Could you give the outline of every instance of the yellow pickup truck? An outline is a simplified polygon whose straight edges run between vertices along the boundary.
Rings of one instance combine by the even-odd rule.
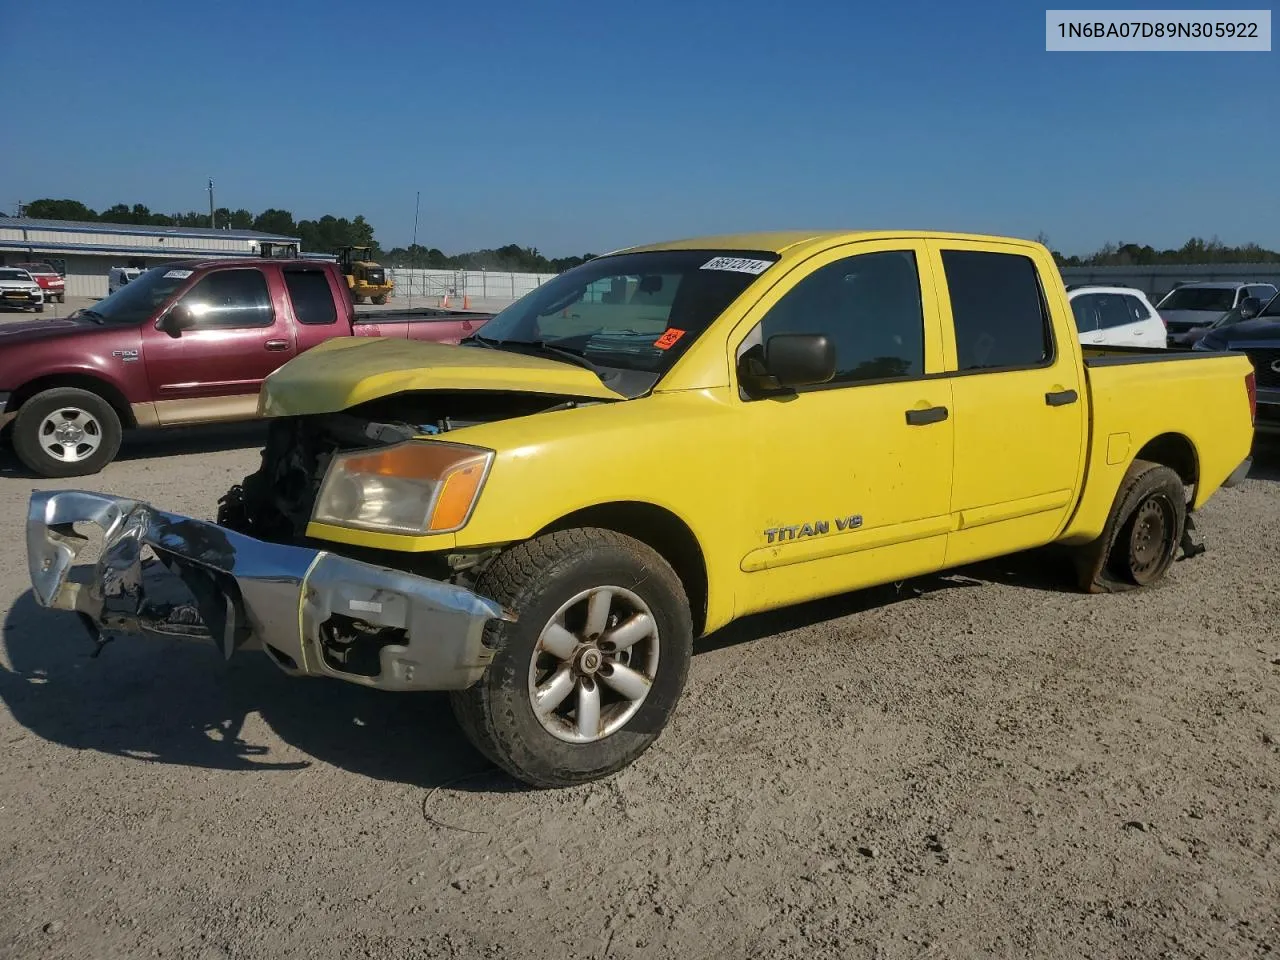
[[[563,273],[504,310],[461,346],[358,338],[332,339],[284,365],[264,382],[258,411],[271,420],[260,468],[220,500],[215,523],[168,513],[142,502],[85,491],[38,492],[31,497],[27,546],[34,594],[42,605],[76,611],[100,643],[118,631],[210,638],[227,654],[256,647],[289,674],[329,677],[389,690],[449,690],[460,725],[482,754],[524,782],[550,788],[603,777],[636,760],[663,731],[684,688],[694,640],[746,615],[1058,542],[1075,554],[1084,590],[1140,588],[1164,577],[1180,548],[1190,553],[1189,514],[1247,473],[1253,432],[1254,370],[1243,355],[1116,348],[1081,350],[1061,276],[1043,245],[1009,238],[914,232],[794,233],[701,238],[621,250]],[[92,576],[67,577],[84,539],[72,526],[88,520],[104,528],[106,541]]]

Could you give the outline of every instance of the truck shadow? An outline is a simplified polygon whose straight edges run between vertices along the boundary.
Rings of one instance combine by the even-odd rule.
[[[225,661],[211,645],[129,637],[108,644],[96,658],[89,636],[69,614],[42,609],[28,590],[10,608],[3,626],[8,668],[0,663],[0,698],[18,723],[39,737],[69,747],[154,763],[237,771],[300,771],[315,763],[329,764],[363,776],[421,787],[449,784],[476,792],[521,791],[525,787],[497,771],[474,750],[459,729],[444,694],[388,694],[328,679],[295,679],[281,673],[263,656],[249,652]],[[786,632],[942,590],[979,587],[989,580],[1008,582],[1008,573],[985,565],[904,584],[873,589],[747,618],[698,643],[698,654]],[[1054,575],[1033,562],[1014,565],[1027,585]],[[285,744],[268,746],[262,723]]]
[[[1266,435],[1255,436],[1253,452],[1254,461],[1247,479],[1280,482],[1280,436]]]
[[[154,459],[195,454],[205,454],[238,449],[263,447],[266,440],[266,425],[261,421],[242,422],[126,432],[119,452],[114,462]],[[16,458],[7,437],[0,444],[0,477],[37,480],[43,479],[32,473]]]

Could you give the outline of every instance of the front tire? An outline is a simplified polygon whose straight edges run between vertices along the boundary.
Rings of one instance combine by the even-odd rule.
[[[450,695],[454,712],[468,739],[490,760],[516,778],[534,787],[563,787],[603,778],[631,764],[657,740],[670,718],[684,687],[692,652],[693,631],[688,600],[680,580],[667,562],[645,544],[607,529],[583,528],[547,534],[513,548],[492,562],[476,589],[518,615],[516,622],[490,622],[484,641],[497,651],[483,678],[470,688]]]
[[[375,296],[371,298],[373,304],[378,305],[385,305],[387,302],[387,296],[384,295],[380,296]]]
[[[22,405],[13,423],[13,447],[20,461],[35,474],[44,477],[59,478],[89,475],[98,472],[115,457],[121,443],[122,431],[119,416],[106,400],[91,392],[75,388],[53,388],[36,394]]]

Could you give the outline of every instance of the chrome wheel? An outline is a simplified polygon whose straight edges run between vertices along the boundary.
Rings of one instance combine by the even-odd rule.
[[[103,443],[103,427],[95,416],[87,411],[76,407],[63,407],[50,412],[41,423],[38,432],[38,441],[41,447],[50,457],[64,463],[77,463],[91,457]]]
[[[617,586],[599,586],[581,592],[562,605],[541,632],[529,666],[528,690],[533,712],[545,730],[562,741],[585,744],[600,740],[622,728],[643,704],[656,676],[659,658],[659,636],[656,622],[647,604],[633,592]]]

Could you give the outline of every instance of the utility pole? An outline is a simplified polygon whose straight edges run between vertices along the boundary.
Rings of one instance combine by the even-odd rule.
[[[415,214],[413,235],[412,248],[416,257],[417,239],[420,202],[420,190],[416,192],[415,205]],[[408,307],[412,310],[413,285],[411,280]]]
[[[209,203],[210,229],[216,228],[215,219],[214,194],[214,182],[212,178],[209,178],[208,183]]]

